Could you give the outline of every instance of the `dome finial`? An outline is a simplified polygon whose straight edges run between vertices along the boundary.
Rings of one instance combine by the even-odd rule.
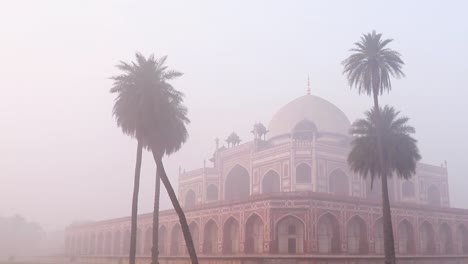
[[[307,91],[306,89],[307,95],[309,95],[311,94],[310,83],[310,79],[308,74],[307,81]]]

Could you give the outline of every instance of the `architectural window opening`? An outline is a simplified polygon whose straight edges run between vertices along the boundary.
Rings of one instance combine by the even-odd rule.
[[[467,229],[464,225],[460,225],[457,232],[456,236],[457,248],[458,250],[456,251],[460,254],[468,254],[468,233]]]
[[[91,255],[95,255],[96,239],[95,233],[92,233],[90,239],[90,247],[89,254]],[[120,245],[120,232],[117,231],[116,233],[118,233],[119,237],[115,236],[114,239],[114,243],[117,238],[118,238],[119,240],[119,245]],[[119,249],[118,251],[114,249],[114,254],[120,254],[120,246]]]
[[[238,221],[233,218],[229,218],[224,225],[223,232],[223,253],[228,254],[234,254],[239,252],[239,226]]]
[[[424,222],[421,226],[419,230],[420,248],[420,253],[423,254],[436,254],[435,249],[434,232],[432,226],[428,222]]]
[[[428,189],[428,195],[427,199],[429,204],[437,207],[441,206],[440,193],[437,187],[433,185]]]
[[[415,196],[415,188],[414,183],[408,180],[407,180],[403,182],[402,187],[402,196],[405,198],[411,198]]]
[[[301,184],[306,184],[311,183],[312,171],[311,167],[308,165],[304,163],[302,163],[296,167],[296,183]]]
[[[348,253],[353,254],[367,254],[367,232],[366,227],[364,222],[361,218],[357,217],[353,217],[348,224],[347,240],[348,246]]]
[[[293,138],[297,140],[312,140],[314,134],[317,130],[317,129],[314,123],[309,120],[305,119],[295,124],[297,125],[293,128],[292,135],[293,133]]]
[[[341,245],[340,238],[339,224],[335,217],[329,214],[323,216],[319,219],[318,226],[318,252],[323,254],[330,253],[339,253]]]
[[[191,190],[187,191],[185,198],[185,208],[189,209],[194,207],[196,203],[196,195],[194,191],[190,189]]]
[[[189,228],[192,238],[195,250],[198,254],[199,248],[199,229],[196,223],[192,222],[189,226]]]
[[[214,201],[218,200],[218,189],[215,185],[211,184],[207,186],[206,200],[209,201]]]
[[[246,223],[245,246],[245,252],[249,254],[254,253],[258,254],[259,253],[263,253],[263,245],[264,227],[263,222],[260,218],[259,216],[254,214],[248,219]]]
[[[167,240],[168,232],[165,226],[163,226],[159,228],[158,235],[158,246],[159,254],[164,256],[167,255],[167,244],[166,246]],[[152,248],[152,244],[151,242],[151,246]]]
[[[143,253],[146,257],[147,256],[151,255],[152,241],[153,230],[152,227],[148,227],[145,232],[144,244],[144,248]],[[159,237],[159,234],[158,235]]]
[[[127,229],[124,234],[123,243],[123,249],[122,253],[123,255],[127,253],[128,251],[129,253],[130,245],[130,231]]]
[[[384,252],[384,239],[383,224],[382,219],[380,219],[375,223],[374,228],[374,245],[375,253],[378,254],[383,254]]]
[[[97,249],[96,251],[97,255],[103,255],[103,234],[101,233],[98,234],[97,243]]]
[[[206,254],[216,254],[218,251],[218,228],[216,224],[213,220],[211,220],[205,225],[204,232],[203,253]]]
[[[112,236],[110,231],[108,231],[105,236],[105,240],[104,255],[109,256],[113,253],[111,251],[112,249]]]
[[[224,188],[225,196],[225,200],[238,199],[250,196],[250,177],[248,171],[244,168],[238,165],[236,165],[229,173],[226,178],[225,189]]]
[[[176,256],[181,254],[181,249],[180,251],[181,243],[181,229],[179,224],[178,223],[172,228],[171,235],[171,240],[170,253],[172,256]]]
[[[262,182],[262,193],[267,193],[280,192],[280,176],[275,171],[269,170],[264,176]]]
[[[278,253],[289,254],[296,254],[304,252],[304,226],[302,222],[296,218],[291,216],[288,216],[278,222],[276,230],[277,230]]]
[[[445,223],[440,226],[439,231],[439,253],[442,254],[451,254],[452,252],[452,232],[449,226]]]
[[[410,254],[414,253],[414,235],[412,225],[406,220],[404,220],[399,224],[398,229],[398,252],[401,254]]]
[[[340,195],[348,195],[349,193],[349,189],[348,178],[346,174],[341,170],[336,170],[330,174],[329,179],[329,189],[330,193],[332,193]]]

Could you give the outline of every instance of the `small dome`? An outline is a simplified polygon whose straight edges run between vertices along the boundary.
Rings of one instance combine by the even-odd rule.
[[[290,134],[296,127],[298,125],[304,124],[306,120],[314,124],[318,132],[342,135],[347,136],[349,135],[350,122],[346,116],[341,110],[331,103],[319,97],[311,95],[305,95],[292,101],[281,108],[273,117],[268,128],[268,138],[271,139],[283,135]]]

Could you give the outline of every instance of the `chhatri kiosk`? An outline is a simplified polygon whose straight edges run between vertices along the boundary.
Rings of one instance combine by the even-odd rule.
[[[319,258],[353,256],[383,256],[383,236],[380,183],[375,181],[372,191],[369,182],[350,171],[346,160],[350,149],[349,120],[341,110],[331,103],[319,97],[307,94],[288,103],[274,114],[268,126],[266,137],[255,136],[252,141],[241,144],[232,144],[227,148],[217,144],[212,159],[214,165],[179,173],[178,197],[184,208],[198,254],[202,258],[219,257],[255,257],[287,256],[301,258]],[[468,210],[450,208],[447,168],[445,163],[439,166],[419,163],[416,174],[410,181],[393,177],[389,182],[396,250],[398,256],[456,256],[468,255]],[[130,240],[130,216],[67,227],[66,235],[66,254],[76,256],[128,256]],[[186,257],[187,253],[177,215],[173,210],[161,211],[159,231],[160,254],[162,258]],[[152,214],[142,214],[138,218],[137,256],[151,256]]]

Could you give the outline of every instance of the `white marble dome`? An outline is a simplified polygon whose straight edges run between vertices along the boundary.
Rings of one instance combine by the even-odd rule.
[[[315,125],[318,132],[347,136],[349,135],[350,122],[344,113],[337,107],[331,103],[319,97],[311,95],[304,95],[290,102],[281,108],[273,117],[269,124],[267,138],[272,139],[284,135],[290,134],[297,124],[306,120],[310,121]]]

